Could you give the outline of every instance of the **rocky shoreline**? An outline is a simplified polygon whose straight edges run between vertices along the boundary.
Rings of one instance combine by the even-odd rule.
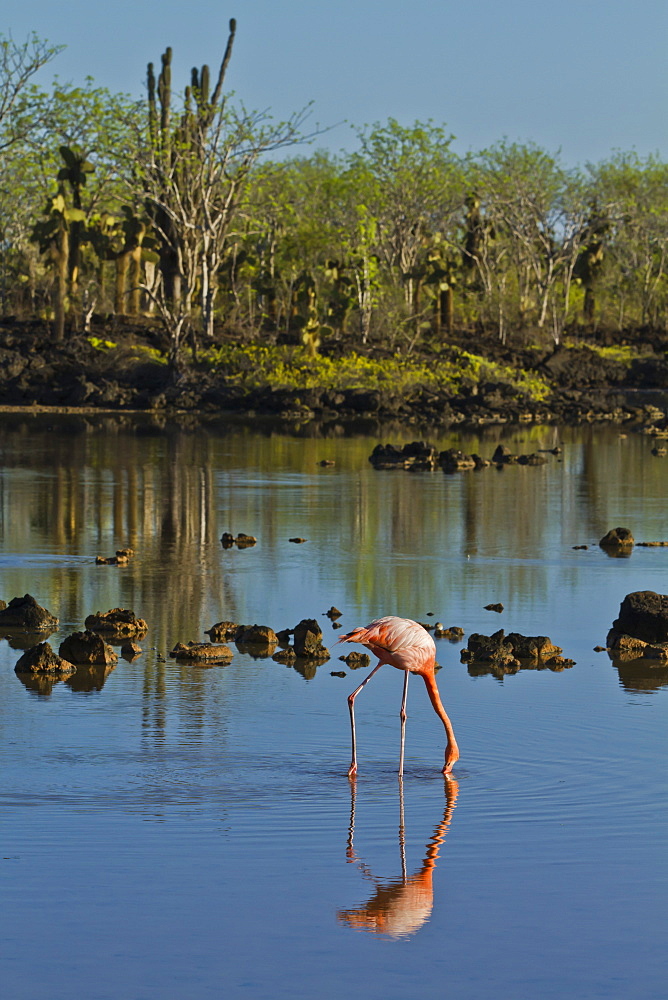
[[[585,346],[551,348],[538,357],[533,352],[504,350],[490,342],[467,346],[518,370],[538,373],[550,389],[545,399],[537,400],[507,381],[464,380],[457,390],[449,392],[426,387],[405,393],[378,388],[297,388],[268,384],[251,388],[230,375],[194,365],[175,378],[166,365],[148,357],[140,361],[123,352],[123,345],[107,356],[82,335],[55,345],[44,331],[43,324],[24,323],[17,327],[0,325],[0,410],[58,410],[62,412],[234,413],[251,417],[273,416],[296,421],[342,422],[364,418],[419,423],[427,425],[477,427],[510,424],[540,424],[627,423],[661,436],[668,433],[668,359],[665,343],[659,342],[629,364],[603,358]]]

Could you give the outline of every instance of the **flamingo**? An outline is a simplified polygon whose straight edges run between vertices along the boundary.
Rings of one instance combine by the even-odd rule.
[[[400,712],[401,726],[401,738],[399,776],[403,776],[407,690],[409,673],[422,675],[432,705],[445,727],[447,742],[445,752],[445,763],[441,773],[448,774],[459,757],[459,752],[451,722],[442,704],[435,678],[435,642],[423,626],[413,620],[390,616],[375,619],[366,627],[358,627],[340,637],[339,642],[357,642],[369,648],[378,658],[378,663],[367,677],[348,697],[352,738],[352,761],[347,775],[352,778],[357,772],[356,743],[354,704],[356,697],[383,664],[389,664],[405,672],[402,703]]]

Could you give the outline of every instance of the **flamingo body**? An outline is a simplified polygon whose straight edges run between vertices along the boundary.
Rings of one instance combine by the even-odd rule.
[[[415,673],[419,673],[431,663],[435,663],[436,650],[434,641],[427,631],[415,621],[392,616],[386,616],[375,620],[365,627],[359,627],[341,637],[340,641],[356,642],[367,646],[378,658],[380,662],[390,664],[400,669]]]
[[[405,672],[404,689],[400,715],[401,721],[401,742],[399,774],[403,774],[407,689],[409,673],[422,675],[432,705],[444,724],[447,740],[443,773],[448,773],[459,756],[459,752],[451,723],[442,704],[435,677],[435,644],[428,632],[418,622],[394,616],[388,616],[376,619],[366,626],[356,628],[340,638],[339,642],[357,642],[369,648],[378,658],[378,663],[367,677],[348,698],[351,721],[352,743],[352,760],[348,774],[353,777],[357,773],[354,700],[382,664],[389,664]]]

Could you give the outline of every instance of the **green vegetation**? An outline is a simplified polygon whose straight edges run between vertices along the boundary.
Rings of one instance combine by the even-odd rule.
[[[473,345],[480,332],[514,348],[602,340],[601,357],[631,363],[631,350],[620,343],[641,331],[665,333],[668,323],[668,166],[657,158],[619,152],[606,161],[571,171],[537,145],[500,142],[477,153],[459,156],[446,129],[432,122],[403,126],[393,119],[359,130],[357,150],[341,157],[321,152],[279,159],[277,152],[303,139],[304,111],[281,123],[231,103],[223,90],[236,32],[233,20],[217,77],[205,66],[192,71],[191,83],[180,97],[171,88],[172,51],[164,51],[159,72],[148,66],[148,100],[144,103],[96,87],[91,79],[78,87],[58,83],[47,92],[32,84],[32,75],[58,52],[36,38],[22,47],[0,39],[0,44],[0,220],[0,305],[4,314],[50,317],[55,340],[90,331],[93,316],[115,323],[162,324],[163,338],[154,351],[176,372],[190,364],[204,364],[248,385],[388,386],[406,393],[419,386],[456,387],[464,380],[508,382],[539,400],[546,390],[541,381],[453,347]]]

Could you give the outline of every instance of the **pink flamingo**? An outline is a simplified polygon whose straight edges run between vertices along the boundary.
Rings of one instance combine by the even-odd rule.
[[[367,677],[348,697],[352,737],[352,759],[348,774],[350,778],[357,773],[355,720],[354,715],[354,701],[362,689],[383,664],[389,664],[405,672],[402,704],[400,712],[401,726],[401,740],[399,774],[403,776],[407,690],[409,673],[422,675],[432,705],[445,727],[447,740],[443,773],[448,774],[460,756],[452,725],[441,701],[435,677],[435,644],[428,632],[415,621],[392,616],[387,616],[375,620],[365,627],[359,627],[342,636],[338,641],[356,642],[366,646],[378,657],[378,663]]]

